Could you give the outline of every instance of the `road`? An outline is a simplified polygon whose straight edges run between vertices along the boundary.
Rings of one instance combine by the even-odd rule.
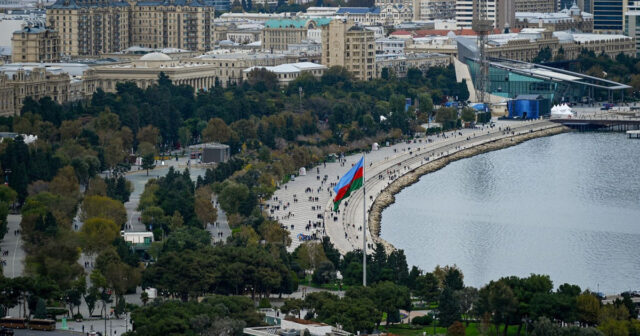
[[[5,261],[6,264],[3,267],[3,274],[5,277],[12,278],[23,275],[25,252],[22,248],[22,242],[21,235],[13,234],[16,230],[20,229],[21,215],[15,214],[10,214],[8,217],[8,231],[4,238],[0,243],[0,250],[4,251],[0,255],[0,259]]]

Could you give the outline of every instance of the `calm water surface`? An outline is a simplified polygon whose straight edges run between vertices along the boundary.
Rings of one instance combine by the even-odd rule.
[[[631,289],[640,291],[640,141],[628,139],[621,133],[569,133],[532,140],[516,146],[457,161],[438,171],[422,177],[420,181],[396,195],[396,202],[383,212],[381,236],[398,248],[404,249],[410,265],[416,265],[425,270],[431,270],[437,265],[457,264],[463,271],[466,285],[481,286],[492,280],[509,275],[526,276],[531,273],[549,274],[556,286],[566,282],[607,293],[613,293]]]

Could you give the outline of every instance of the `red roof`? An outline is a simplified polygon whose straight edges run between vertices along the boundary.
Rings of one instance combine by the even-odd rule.
[[[415,33],[404,30],[397,30],[399,31],[395,31],[389,35],[396,35],[394,36],[401,35],[407,35],[414,36],[415,34]]]

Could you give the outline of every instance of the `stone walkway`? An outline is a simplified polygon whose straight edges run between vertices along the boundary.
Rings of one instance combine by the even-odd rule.
[[[224,243],[231,234],[231,230],[229,226],[226,214],[220,207],[215,194],[212,198],[212,202],[217,210],[217,219],[215,223],[208,223],[206,229],[210,232],[212,244],[215,244],[220,242]]]
[[[332,212],[332,188],[338,181],[360,158],[363,154],[355,154],[342,159],[337,162],[323,164],[307,171],[306,176],[299,176],[279,188],[267,203],[267,210],[272,218],[280,221],[290,232],[292,243],[288,251],[292,251],[306,239],[318,239],[324,236],[329,236],[334,245],[342,254],[362,247],[363,200],[363,188],[357,191],[341,204],[337,212]],[[365,172],[367,203],[367,212],[380,192],[397,178],[427,162],[463,149],[510,136],[503,131],[509,126],[515,133],[556,126],[548,121],[496,121],[493,128],[485,127],[449,132],[444,136],[432,136],[384,147],[366,154]],[[373,246],[370,234],[367,229],[368,251]]]

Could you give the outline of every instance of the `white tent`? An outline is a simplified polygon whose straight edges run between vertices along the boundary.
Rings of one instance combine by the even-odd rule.
[[[551,116],[549,116],[553,119],[570,119],[576,116],[575,115],[575,114],[567,104],[560,104],[562,105],[557,105],[552,107],[551,112]]]

